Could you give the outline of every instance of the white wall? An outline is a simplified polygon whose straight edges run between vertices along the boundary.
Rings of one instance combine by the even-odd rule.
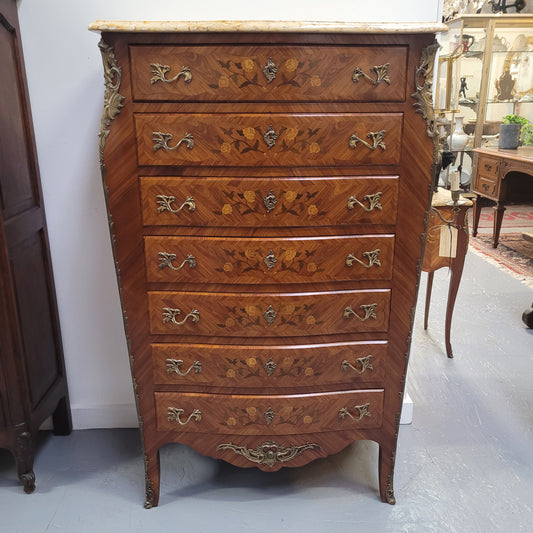
[[[254,2],[247,0],[195,0],[191,2],[168,0],[18,0],[20,23],[46,211],[73,416],[74,429],[101,427],[134,427],[137,421],[119,299],[112,256],[98,159],[97,138],[103,102],[103,77],[100,54],[97,45],[100,35],[88,32],[87,26],[96,19],[149,20],[200,20],[239,19],[422,22],[438,20],[439,0],[305,0]]]

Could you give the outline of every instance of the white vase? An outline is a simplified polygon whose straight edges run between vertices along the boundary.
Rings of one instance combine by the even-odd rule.
[[[464,132],[463,127],[463,123],[464,117],[458,115],[455,119],[455,129],[452,134],[448,138],[448,144],[451,151],[460,151],[464,150],[469,140],[469,136]]]

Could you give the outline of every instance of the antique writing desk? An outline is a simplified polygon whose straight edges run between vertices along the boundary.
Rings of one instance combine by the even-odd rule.
[[[90,27],[101,32],[106,92],[100,136],[101,159],[145,455],[146,475],[146,507],[156,506],[159,498],[159,447],[170,442],[186,444],[203,454],[243,467],[255,466],[266,471],[301,465],[336,452],[358,439],[372,439],[380,445],[379,478],[381,500],[394,504],[393,471],[430,189],[430,167],[433,161],[431,90],[435,32],[446,28],[441,25],[404,25],[279,22],[134,23],[102,21]]]
[[[533,201],[533,152],[526,154],[520,150],[502,150],[494,148],[478,148],[474,150],[478,158],[474,186],[472,190],[478,196],[474,205],[473,236],[476,236],[482,206],[487,204],[487,200],[497,202],[494,207],[495,213],[493,229],[493,248],[497,247],[506,202],[513,201]]]

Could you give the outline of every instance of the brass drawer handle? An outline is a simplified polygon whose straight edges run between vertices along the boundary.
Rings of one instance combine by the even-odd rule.
[[[188,264],[190,269],[196,268],[197,264],[194,255],[188,254],[181,264],[176,268],[172,263],[176,258],[176,254],[163,252],[159,252],[159,269],[163,269],[167,267],[174,271],[178,271],[186,265],[184,264]]]
[[[373,85],[376,86],[382,82],[384,82],[390,85],[390,79],[388,75],[388,70],[390,63],[385,64],[371,67],[370,70],[376,76],[375,79],[367,74],[359,67],[356,68],[352,76],[352,81],[356,84],[358,82],[361,76],[362,76]]]
[[[267,62],[263,67],[262,71],[266,78],[268,83],[271,83],[276,77],[276,76],[278,69],[274,62],[270,57]]]
[[[157,132],[152,132],[153,150],[155,152],[161,149],[168,151],[172,151],[177,150],[182,143],[186,143],[187,149],[192,149],[194,146],[194,138],[192,134],[187,132],[182,139],[180,139],[174,147],[171,147],[167,144],[173,139],[173,135],[169,133]]]
[[[184,409],[173,407],[168,407],[167,414],[167,419],[170,423],[174,421],[183,426],[188,424],[192,418],[197,422],[200,422],[202,419],[202,412],[198,409],[194,409],[185,421],[181,421],[181,416],[185,413]]]
[[[161,310],[163,311],[162,316],[163,316],[162,320],[163,324],[170,322],[178,326],[184,325],[188,318],[191,318],[192,322],[195,323],[199,322],[200,318],[199,310],[194,309],[184,317],[183,321],[177,321],[175,318],[181,314],[181,310],[174,308],[165,307]]]
[[[268,149],[271,149],[276,143],[278,136],[272,126],[273,125],[270,125],[268,130],[264,133],[263,137]]]
[[[154,84],[160,81],[164,83],[171,83],[175,81],[179,78],[183,76],[185,83],[190,83],[192,79],[192,74],[189,67],[183,66],[181,70],[172,78],[168,79],[166,78],[166,74],[169,72],[171,67],[168,65],[163,65],[156,63],[150,65],[152,68],[152,72],[151,84]]]
[[[267,211],[267,213],[271,212],[275,207],[278,202],[278,201],[273,191],[270,191],[263,199],[264,204]]]
[[[373,371],[372,360],[373,355],[367,355],[369,356],[358,358],[356,360],[356,365],[359,365],[361,367],[360,369],[354,366],[347,360],[343,360],[341,363],[341,370],[346,371],[350,369],[360,375],[364,373],[366,370]]]
[[[377,193],[363,196],[363,201],[367,201],[370,207],[366,207],[362,202],[357,199],[355,195],[349,198],[347,204],[347,208],[351,210],[357,205],[361,206],[365,211],[369,212],[375,209],[382,211],[382,204],[380,203],[382,192],[377,192]]]
[[[370,143],[362,139],[355,133],[350,137],[349,144],[350,148],[355,149],[359,142],[365,145],[369,150],[376,150],[379,146],[383,151],[387,148],[383,140],[386,132],[386,130],[381,130],[377,132],[367,132],[366,137],[370,139]]]
[[[172,203],[176,200],[174,196],[160,195],[156,196],[158,208],[158,213],[165,211],[169,211],[174,214],[178,214],[181,210],[187,207],[189,211],[193,211],[197,208],[193,197],[187,196],[185,200],[179,208],[175,209],[172,207]]]
[[[381,262],[378,257],[381,249],[376,249],[376,250],[364,252],[361,254],[368,260],[368,264],[357,258],[353,254],[349,254],[346,259],[346,265],[350,267],[353,266],[353,262],[357,262],[367,269],[375,265],[376,266],[381,267]]]
[[[180,370],[184,363],[182,359],[166,359],[167,374],[177,373],[180,376],[186,376],[192,371],[197,374],[201,373],[202,369],[202,365],[200,361],[196,360],[193,363],[185,373]]]
[[[362,305],[360,307],[364,312],[364,317],[361,318],[352,308],[353,307],[349,306],[344,309],[343,317],[346,319],[350,318],[352,315],[362,322],[364,322],[371,318],[375,320],[377,317],[375,313],[377,307],[377,303],[372,303],[374,304]]]
[[[349,411],[348,408],[341,408],[339,411],[338,416],[340,419],[344,419],[347,416],[356,422],[360,421],[365,417],[371,417],[371,414],[369,410],[370,406],[370,403],[366,403],[366,404],[354,406],[353,410],[357,413],[354,417]]]

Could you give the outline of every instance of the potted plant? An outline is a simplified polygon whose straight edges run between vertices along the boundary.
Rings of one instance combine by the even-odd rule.
[[[498,147],[501,149],[517,149],[520,141],[520,134],[522,127],[526,126],[529,122],[526,118],[514,114],[504,115],[500,129],[499,142]]]

